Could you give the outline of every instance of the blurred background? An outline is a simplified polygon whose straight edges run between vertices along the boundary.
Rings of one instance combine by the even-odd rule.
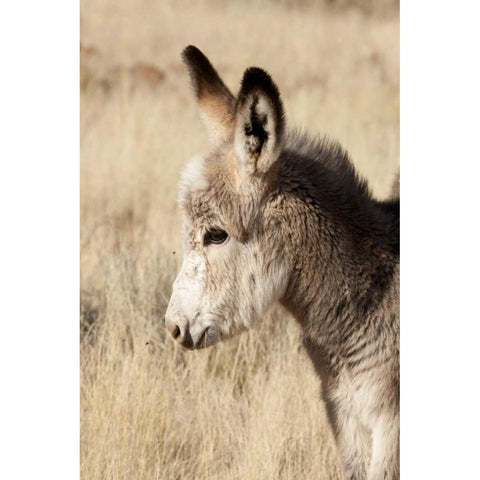
[[[244,69],[255,64],[269,71],[278,85],[284,101],[288,124],[339,140],[378,198],[386,197],[399,164],[399,25],[397,0],[202,1],[168,0],[81,0],[81,134],[81,471],[83,479],[254,479],[341,478],[334,444],[319,395],[320,385],[301,346],[299,328],[288,314],[276,306],[255,329],[233,340],[204,351],[186,352],[164,333],[163,317],[181,259],[180,217],[176,202],[176,187],[183,164],[192,156],[209,148],[179,54],[186,45],[194,44],[208,56],[232,92],[237,92]],[[271,345],[272,335],[279,340]]]

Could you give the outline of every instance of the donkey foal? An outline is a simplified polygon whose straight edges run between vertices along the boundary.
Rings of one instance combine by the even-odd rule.
[[[233,96],[205,56],[195,47],[189,45],[182,54],[189,71],[194,92],[212,147],[210,155],[192,159],[182,174],[179,196],[184,218],[184,262],[175,282],[166,315],[166,326],[176,340],[188,349],[207,347],[247,329],[278,299],[292,313],[303,328],[304,344],[321,379],[323,396],[342,460],[346,479],[399,479],[399,198],[395,194],[387,201],[378,201],[371,196],[365,181],[358,177],[346,152],[336,143],[325,140],[313,140],[303,134],[286,131],[283,107],[277,87],[266,72],[258,68],[246,69],[237,98]]]

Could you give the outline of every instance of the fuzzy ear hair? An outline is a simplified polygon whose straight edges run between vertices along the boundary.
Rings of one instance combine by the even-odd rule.
[[[265,174],[277,159],[283,147],[285,126],[283,106],[278,89],[272,80],[269,74],[259,68],[253,67],[245,70],[240,92],[237,99],[235,114],[235,131],[234,136],[235,150],[244,171],[248,174]]]
[[[182,58],[188,69],[195,96],[200,109],[201,116],[211,142],[216,145],[220,144],[230,138],[233,132],[235,100],[233,95],[225,85],[207,58],[197,47],[189,45],[182,53]]]

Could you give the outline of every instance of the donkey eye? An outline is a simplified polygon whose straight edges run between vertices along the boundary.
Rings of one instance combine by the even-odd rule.
[[[210,229],[205,233],[204,240],[204,245],[215,244],[223,244],[228,237],[228,233],[223,230],[219,229]]]

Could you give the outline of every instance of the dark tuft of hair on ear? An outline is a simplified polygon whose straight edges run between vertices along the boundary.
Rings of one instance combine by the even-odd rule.
[[[250,67],[245,72],[242,81],[240,90],[237,101],[237,106],[242,106],[248,97],[257,93],[267,98],[271,104],[274,114],[276,126],[276,134],[279,138],[283,133],[285,121],[285,114],[279,91],[276,85],[269,74],[263,69],[256,67]]]
[[[189,44],[183,51],[181,55],[183,60],[187,67],[196,98],[198,99],[206,95],[217,95],[222,94],[233,102],[233,96],[220,78],[218,74],[206,56],[195,46]]]

